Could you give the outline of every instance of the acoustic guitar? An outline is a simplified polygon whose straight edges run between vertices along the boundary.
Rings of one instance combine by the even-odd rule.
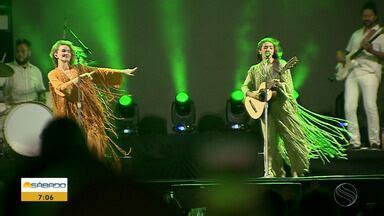
[[[277,95],[276,89],[278,88],[276,85],[279,80],[275,79],[267,83],[265,82],[261,83],[259,87],[256,91],[252,91],[256,96],[257,94],[257,98],[252,97],[250,96],[246,96],[244,103],[246,109],[248,113],[252,119],[257,119],[261,117],[264,111],[265,104],[271,100],[275,95]],[[298,62],[298,58],[296,57],[292,57],[287,63],[280,71],[280,73],[282,73],[291,68]],[[268,95],[266,99],[265,96],[261,100],[260,96],[263,95]]]

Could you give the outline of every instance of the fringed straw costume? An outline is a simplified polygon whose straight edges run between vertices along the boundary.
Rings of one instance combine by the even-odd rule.
[[[268,126],[269,134],[268,150],[269,156],[269,173],[273,176],[285,176],[285,172],[283,168],[283,160],[290,166],[292,171],[296,172],[301,174],[309,170],[310,159],[320,159],[324,162],[329,162],[329,158],[346,158],[345,148],[348,143],[346,137],[348,133],[345,128],[339,126],[339,122],[345,122],[345,120],[335,118],[317,114],[306,109],[298,104],[293,97],[293,93],[294,89],[290,70],[280,73],[278,71],[287,63],[281,59],[278,65],[278,70],[274,70],[273,64],[267,64],[267,72],[268,80],[279,79],[282,85],[280,86],[277,97],[270,102]],[[265,81],[265,72],[263,62],[253,66],[249,69],[247,77],[241,90],[245,93],[250,90],[257,90],[261,83]],[[262,117],[262,123],[263,135],[265,132],[265,128],[264,117]]]
[[[113,161],[117,163],[118,159],[113,146],[123,153],[122,149],[115,145],[108,134],[112,134],[116,135],[113,124],[114,116],[110,104],[113,101],[119,96],[118,92],[112,90],[115,88],[117,89],[122,81],[122,73],[118,73],[111,69],[101,68],[93,68],[81,65],[82,66],[76,66],[65,72],[57,68],[53,70],[48,74],[50,91],[52,96],[54,112],[57,117],[66,117],[77,121],[78,85],[72,83],[62,91],[61,87],[65,83],[78,77],[78,71],[81,74],[95,71],[91,79],[88,77],[81,78],[80,86],[82,103],[81,110],[81,121],[80,123],[83,128],[87,138],[87,142],[90,150],[94,152],[100,159],[104,159],[106,153],[111,153]]]

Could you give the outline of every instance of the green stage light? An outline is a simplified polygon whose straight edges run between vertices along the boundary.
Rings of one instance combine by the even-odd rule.
[[[241,90],[238,89],[234,90],[231,94],[231,99],[235,101],[242,101],[244,98],[244,94]]]
[[[300,64],[298,64],[296,68],[292,69],[295,71],[293,75],[293,79],[294,87],[295,89],[300,90],[304,85],[310,75],[314,60],[318,58],[319,53],[320,53],[318,44],[311,40],[307,40],[309,41],[304,43],[304,47],[302,48],[303,52],[297,56],[300,60]]]
[[[184,103],[188,101],[189,99],[189,95],[185,92],[179,92],[176,96],[176,101],[180,103]]]
[[[186,1],[178,0],[170,0],[166,1],[162,0],[157,0],[158,5],[160,26],[162,31],[162,34],[165,45],[165,49],[170,70],[172,77],[175,92],[186,91],[188,90],[187,84],[187,74],[188,64],[186,53],[186,42],[188,38],[188,33],[187,31],[188,23],[186,18],[189,17],[182,11],[185,11],[185,5]],[[170,30],[170,25],[172,27]]]
[[[240,88],[244,80],[251,65],[254,64],[256,59],[252,59],[257,55],[257,49],[253,35],[256,34],[254,30],[260,28],[261,23],[257,22],[257,17],[260,16],[260,12],[262,12],[262,4],[258,1],[244,1],[242,5],[239,4],[240,9],[238,16],[239,16],[237,20],[239,21],[234,30],[235,54],[235,67],[234,88]]]
[[[122,106],[128,106],[132,104],[133,100],[131,96],[127,95],[122,95],[124,96],[120,97],[119,102]]]

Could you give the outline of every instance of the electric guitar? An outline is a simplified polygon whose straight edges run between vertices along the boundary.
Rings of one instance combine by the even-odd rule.
[[[260,84],[260,85],[257,91],[251,91],[259,97],[255,98],[250,96],[246,96],[244,103],[246,109],[248,113],[252,119],[256,119],[260,118],[263,113],[264,109],[266,103],[272,99],[277,93],[274,89],[279,88],[275,86],[277,80],[272,80],[272,81],[268,83],[264,82]],[[298,58],[296,57],[292,57],[287,63],[280,71],[280,73],[282,73],[291,68],[298,62]],[[259,96],[261,95],[265,95],[266,93],[267,97],[266,100],[260,100]]]
[[[338,63],[337,68],[338,68],[336,73],[335,75],[335,79],[339,81],[341,81],[345,79],[348,75],[353,67],[357,65],[356,61],[354,59],[365,49],[361,47],[359,49],[351,52],[347,55],[346,54],[345,63]],[[373,37],[371,37],[368,41],[368,43],[371,43],[382,34],[384,33],[384,30],[381,28],[374,33],[373,32]]]

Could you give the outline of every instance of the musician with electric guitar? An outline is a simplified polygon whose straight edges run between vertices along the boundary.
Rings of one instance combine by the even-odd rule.
[[[377,13],[375,5],[368,3],[363,6],[361,11],[363,27],[354,32],[351,37],[346,49],[347,53],[346,57],[342,51],[338,51],[336,57],[338,62],[336,76],[336,80],[342,81],[345,80],[344,103],[345,116],[348,122],[348,129],[351,135],[350,140],[352,147],[356,149],[361,147],[360,135],[357,114],[358,102],[361,94],[364,104],[364,108],[366,112],[368,127],[369,143],[371,148],[380,148],[380,134],[379,117],[377,103],[377,96],[381,78],[382,68],[382,63],[384,59],[384,40],[383,29],[377,23]]]
[[[242,89],[245,95],[244,104],[249,115],[254,119],[260,118],[264,137],[264,169],[266,177],[285,177],[286,173],[283,167],[283,161],[291,167],[291,175],[295,177],[304,175],[305,172],[309,171],[310,159],[317,158],[327,161],[329,157],[336,158],[345,158],[345,144],[349,142],[342,136],[346,131],[343,127],[332,126],[332,121],[334,126],[341,120],[330,117],[317,114],[310,111],[299,105],[292,95],[294,88],[290,70],[299,60],[295,57],[286,62],[282,58],[282,52],[279,41],[273,38],[264,38],[258,44],[257,50],[259,63],[251,67],[243,84]]]

